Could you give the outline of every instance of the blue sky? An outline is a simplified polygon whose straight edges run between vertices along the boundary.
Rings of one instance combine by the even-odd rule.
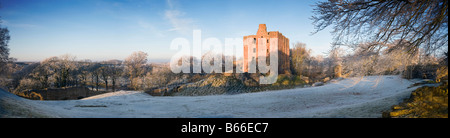
[[[9,28],[11,39],[9,44],[10,56],[16,58],[20,61],[39,61],[52,56],[58,56],[68,53],[75,56],[80,60],[89,59],[96,61],[115,59],[123,59],[135,51],[143,51],[149,54],[149,61],[154,62],[168,61],[177,51],[169,49],[171,41],[175,38],[180,37],[186,38],[192,42],[192,29],[201,29],[203,40],[209,37],[215,37],[224,42],[224,38],[241,38],[246,35],[251,35],[256,33],[259,24],[266,24],[268,31],[279,31],[289,38],[291,43],[298,42],[306,43],[308,48],[312,49],[314,55],[323,54],[329,50],[332,39],[328,28],[314,35],[310,35],[314,28],[311,20],[313,5],[317,1],[297,0],[0,0],[0,14],[2,21],[1,26]]]

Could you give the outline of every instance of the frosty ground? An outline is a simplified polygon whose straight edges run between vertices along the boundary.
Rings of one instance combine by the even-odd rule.
[[[409,80],[403,79],[399,76],[368,76],[370,77],[344,79],[338,81],[334,80],[322,86],[271,91],[230,95],[194,96],[154,97],[142,92],[136,91],[121,91],[94,96],[79,100],[53,101],[40,101],[24,99],[0,90],[0,114],[4,117],[25,117],[29,116],[38,117],[77,117],[126,118],[198,118],[263,118],[270,117],[279,118],[304,117],[308,118],[313,117],[346,117],[368,117],[372,118],[381,117],[383,111],[389,110],[392,105],[400,103],[403,99],[408,98],[412,91],[420,86],[411,87],[414,82],[419,80]]]

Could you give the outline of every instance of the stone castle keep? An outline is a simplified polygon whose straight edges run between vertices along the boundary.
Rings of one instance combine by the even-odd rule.
[[[248,52],[249,43],[254,43],[252,44],[257,46],[253,49],[249,49],[252,51],[257,55],[258,55],[258,38],[264,38],[268,39],[266,44],[268,49],[266,55],[268,57],[270,49],[270,39],[274,38],[278,38],[278,70],[279,74],[283,74],[288,73],[290,68],[289,55],[289,39],[284,36],[280,32],[276,31],[267,32],[267,29],[265,24],[259,24],[259,28],[256,34],[257,35],[251,35],[245,36],[243,37],[244,41],[244,54],[243,71],[247,73],[249,69],[248,64],[249,59],[250,60],[256,60],[257,62],[257,57],[249,57]],[[247,39],[252,39],[253,37],[253,41],[247,41]]]

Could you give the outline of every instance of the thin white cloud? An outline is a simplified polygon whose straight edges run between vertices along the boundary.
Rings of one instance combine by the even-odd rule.
[[[141,20],[140,19],[137,23],[139,26],[145,30],[146,30],[156,35],[157,36],[161,37],[165,37],[166,36],[164,32],[160,30],[152,24],[148,22]]]
[[[178,10],[166,10],[165,14],[165,18],[169,20],[169,21],[172,25],[172,28],[168,30],[171,31],[177,31],[181,32],[188,31],[190,28],[191,30],[193,25],[193,21],[191,18],[187,18],[183,17],[185,14],[185,13]]]
[[[182,34],[187,34],[193,30],[193,26],[194,20],[191,18],[185,17],[186,13],[176,9],[174,1],[170,0],[167,0],[167,3],[169,7],[169,9],[165,11],[164,16],[164,18],[168,20],[172,26],[173,27],[167,30],[170,31],[175,31]]]
[[[9,22],[6,20],[2,20],[2,25],[9,27],[25,28],[35,28],[39,26],[37,25],[25,23],[13,23]]]
[[[148,22],[140,20],[137,23],[140,27],[151,32],[156,35],[160,37],[164,37],[167,36],[163,33],[164,32],[160,30],[152,24]]]
[[[173,9],[174,7],[172,0],[166,0],[168,5],[170,9]]]

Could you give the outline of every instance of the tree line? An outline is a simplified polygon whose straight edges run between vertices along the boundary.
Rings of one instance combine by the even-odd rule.
[[[341,48],[337,47],[327,52],[326,56],[320,55],[312,56],[312,50],[307,48],[306,44],[299,42],[295,43],[293,48],[291,50],[291,69],[292,73],[310,81],[320,81],[343,77],[358,77],[376,75],[400,75],[406,78],[416,78],[433,79],[438,80],[444,77],[447,77],[448,72],[447,70],[448,56],[447,52],[435,55],[427,54],[427,49],[416,47],[411,53],[409,41],[397,42],[401,40],[386,44],[386,48],[380,50],[372,49],[373,43],[360,43],[355,50]]]
[[[8,86],[15,91],[20,91],[32,89],[62,88],[75,87],[88,87],[96,91],[116,91],[120,89],[141,90],[145,88],[156,86],[159,83],[165,83],[161,81],[155,81],[155,79],[149,79],[156,75],[162,79],[164,75],[158,73],[161,72],[167,73],[168,68],[163,65],[158,65],[157,68],[163,68],[159,71],[151,71],[157,65],[147,64],[147,53],[138,51],[127,57],[124,61],[114,60],[95,62],[88,60],[77,61],[75,57],[67,54],[60,56],[48,58],[40,62],[32,63],[21,68],[17,68]]]

